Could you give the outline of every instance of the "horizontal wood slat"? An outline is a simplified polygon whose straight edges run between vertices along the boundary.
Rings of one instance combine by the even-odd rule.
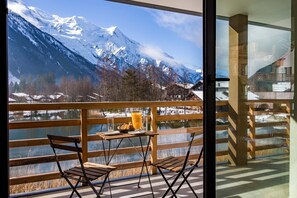
[[[287,138],[290,136],[286,133],[273,133],[269,134],[262,134],[256,135],[256,139],[262,139],[271,138],[280,137]]]
[[[81,124],[80,120],[49,120],[47,121],[22,121],[13,122],[9,123],[9,129],[19,129],[36,128],[41,128],[58,127],[76,126],[78,126]]]
[[[28,183],[44,181],[48,180],[57,179],[61,178],[61,176],[59,172],[49,172],[51,173],[34,174],[36,175],[22,176],[14,177],[10,178],[10,185],[14,185]]]
[[[179,115],[167,115],[157,116],[157,121],[166,121],[183,120],[188,120],[201,119],[199,120],[203,119],[203,114],[181,114]]]
[[[48,145],[49,147],[49,142],[48,138],[36,138],[32,139],[27,139],[15,140],[11,140],[9,143],[9,147],[12,148],[19,147],[36,146],[41,146]],[[68,137],[73,137],[80,138],[79,136],[70,136]]]
[[[10,178],[10,185],[14,185],[28,183],[44,181],[49,180],[62,178],[61,177],[59,172],[49,172],[51,173],[33,174],[35,175],[22,176],[14,177]],[[142,161],[139,161],[135,162],[130,162],[122,164],[118,164],[114,165],[112,165],[118,169],[116,170],[121,170],[133,168],[138,167],[140,168],[142,165]],[[148,166],[149,165],[151,161],[147,161]]]
[[[280,148],[284,148],[288,146],[285,144],[273,144],[275,145],[270,145],[256,146],[256,151],[264,150],[273,149]]]
[[[40,164],[44,163],[55,162],[55,157],[52,155],[48,156],[41,156],[29,157],[23,158],[11,159],[9,163],[10,167],[19,166],[35,164]],[[60,161],[70,160],[77,159],[77,154],[59,154],[58,157]]]
[[[260,122],[256,123],[255,122],[255,127],[264,127],[279,126],[283,126],[288,125],[288,122],[286,121],[279,121],[277,122],[272,122],[258,123]]]

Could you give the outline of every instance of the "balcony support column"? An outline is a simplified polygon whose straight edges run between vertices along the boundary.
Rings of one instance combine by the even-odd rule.
[[[247,135],[247,112],[248,110],[245,102],[247,98],[247,92],[246,88],[247,80],[248,47],[248,16],[239,14],[233,16],[229,18],[229,75],[230,79],[229,86],[229,114],[228,118],[229,122],[228,133],[228,159],[230,164],[238,166],[247,164],[247,143],[246,139]]]

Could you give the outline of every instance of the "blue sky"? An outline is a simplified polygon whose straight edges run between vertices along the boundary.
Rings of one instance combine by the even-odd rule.
[[[177,60],[189,67],[197,69],[202,67],[202,17],[193,16],[145,8],[100,0],[22,0],[26,5],[36,7],[50,14],[55,14],[63,17],[78,16],[83,16],[89,21],[101,27],[117,26],[125,34],[132,39],[140,43],[165,52],[172,56]]]

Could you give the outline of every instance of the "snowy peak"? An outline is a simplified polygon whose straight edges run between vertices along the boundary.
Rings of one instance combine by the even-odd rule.
[[[64,76],[68,75],[77,77],[89,75],[92,79],[96,80],[95,70],[96,70],[95,66],[88,61],[77,54],[71,51],[52,36],[40,30],[24,19],[20,16],[14,13],[10,13],[8,16],[8,31],[9,35],[8,44],[9,48],[8,53],[9,77],[10,82],[19,82],[16,80],[23,76],[26,77],[30,76],[34,78],[39,75],[53,73],[57,80]]]
[[[48,23],[52,18],[53,17],[49,15],[37,8],[33,7],[29,7],[24,4],[23,3],[21,0],[9,0],[8,3],[8,9],[13,12],[19,15],[35,26],[39,28],[40,28],[47,25]]]
[[[106,28],[106,31],[112,36],[116,30],[117,28],[117,26],[112,26],[114,27]]]
[[[45,13],[40,9],[24,5],[20,0],[10,0],[8,4],[8,8],[22,17],[40,30],[51,35],[52,36],[72,51],[80,55],[93,64],[100,66],[100,62],[104,59],[113,57],[119,64],[128,65],[135,67],[140,65],[143,67],[150,65],[163,68],[165,72],[175,70],[178,75],[181,76],[187,71],[187,73],[192,73],[194,77],[197,73],[193,70],[188,68],[160,49],[155,47],[144,46],[137,42],[127,37],[118,27],[114,26],[107,28],[103,28],[91,23],[81,16],[61,17],[57,15]]]
[[[79,36],[82,35],[83,28],[81,28],[78,24],[79,22],[77,21],[82,19],[74,16],[66,18],[62,18],[56,15],[53,15],[53,19],[52,24],[53,22],[53,28],[57,30],[59,34],[67,35],[71,36],[71,35],[75,36]]]

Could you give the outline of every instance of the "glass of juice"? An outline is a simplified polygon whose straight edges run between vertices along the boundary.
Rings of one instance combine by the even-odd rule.
[[[142,128],[142,112],[132,112],[131,114],[132,120],[132,124],[135,130],[141,130]]]

